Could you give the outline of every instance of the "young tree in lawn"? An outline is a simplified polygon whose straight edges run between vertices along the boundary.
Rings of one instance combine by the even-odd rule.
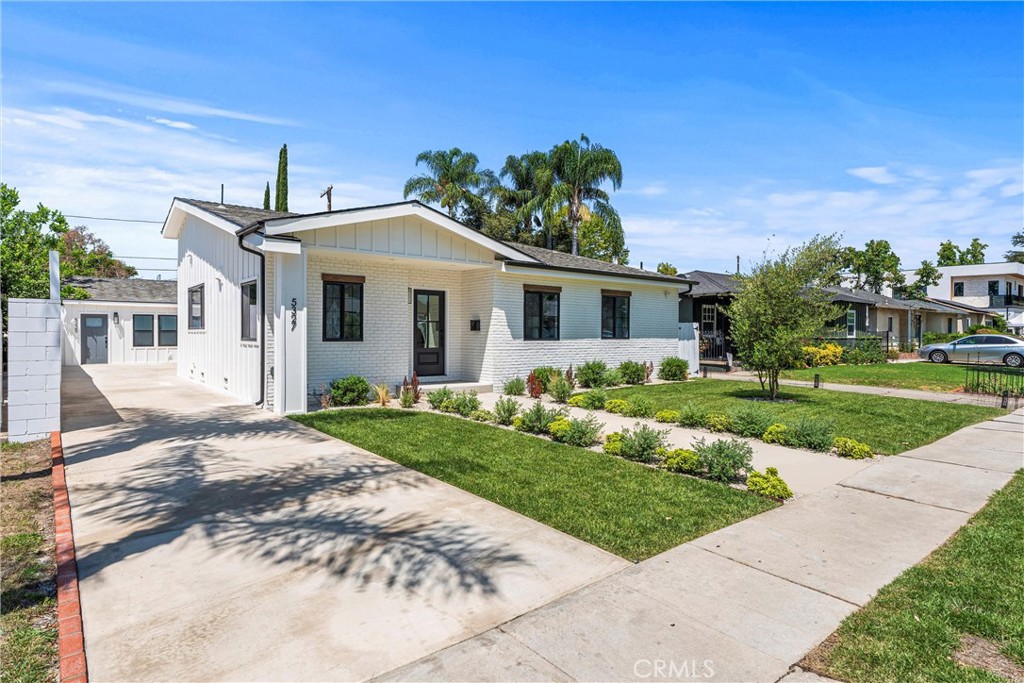
[[[819,334],[826,324],[840,317],[844,309],[832,303],[833,294],[822,288],[836,280],[841,263],[841,248],[835,236],[817,236],[801,246],[788,249],[775,258],[767,256],[747,274],[739,276],[739,288],[726,312],[730,322],[730,335],[744,367],[757,373],[763,390],[772,401],[778,397],[780,371],[795,366],[803,357],[802,347],[806,340]]]
[[[1012,247],[1019,247],[1019,249],[1012,249],[1004,253],[1004,258],[1008,261],[1013,262],[1024,263],[1024,229],[1012,235],[1011,241]]]

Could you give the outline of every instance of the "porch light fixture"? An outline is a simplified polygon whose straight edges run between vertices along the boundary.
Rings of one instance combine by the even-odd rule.
[[[116,312],[113,312],[112,318],[114,325],[119,324],[119,313],[115,311]]]

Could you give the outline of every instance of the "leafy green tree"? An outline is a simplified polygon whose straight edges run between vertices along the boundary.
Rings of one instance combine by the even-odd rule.
[[[960,260],[960,250],[952,241],[946,240],[940,244],[937,254],[937,260],[936,262],[939,267],[958,265]]]
[[[579,254],[579,227],[591,214],[601,217],[609,231],[622,234],[621,218],[610,203],[609,195],[601,186],[609,181],[615,191],[622,185],[622,167],[617,155],[611,150],[590,142],[586,135],[581,135],[579,140],[568,140],[552,149],[549,155],[554,173],[555,183],[547,203],[546,213],[553,216],[559,207],[567,207],[567,222],[571,235],[571,254]]]
[[[942,242],[939,247],[937,254],[937,266],[975,265],[985,263],[985,251],[989,245],[982,242],[979,238],[975,237],[966,248],[961,248],[949,240]]]
[[[425,203],[439,204],[453,220],[468,218],[467,223],[477,222],[476,227],[482,227],[483,217],[488,211],[487,204],[481,193],[490,189],[497,183],[492,171],[478,169],[479,159],[475,154],[454,147],[448,150],[426,150],[416,156],[416,165],[424,164],[429,173],[409,178],[405,184],[402,195],[406,198],[413,196]]]
[[[270,191],[269,180],[266,184],[263,201],[263,210],[270,210],[271,206],[271,195]]]
[[[70,228],[61,212],[46,207],[40,203],[34,211],[18,209],[20,198],[16,189],[0,183],[0,264],[0,287],[5,325],[9,298],[49,298],[49,251],[61,249],[62,237]]]
[[[887,240],[870,240],[862,250],[850,247],[843,250],[843,264],[850,272],[853,278],[853,288],[866,290],[878,294],[888,285],[894,289],[900,289],[905,283],[905,278],[901,271],[901,260],[893,251]]]
[[[835,236],[817,236],[801,246],[788,249],[776,258],[765,257],[749,274],[739,275],[739,288],[726,312],[730,320],[730,333],[744,367],[757,372],[763,391],[773,400],[778,397],[779,373],[802,360],[805,340],[819,334],[826,324],[838,318],[844,309],[832,303],[832,293],[822,287],[835,281],[841,265],[841,249]]]
[[[544,207],[548,203],[554,183],[554,176],[549,156],[545,152],[534,151],[519,156],[508,155],[499,175],[501,180],[508,180],[508,185],[498,183],[493,186],[492,193],[495,199],[496,213],[508,212],[514,215],[520,226],[510,234],[508,239],[525,243],[535,243],[535,230],[544,227],[542,219]]]
[[[600,216],[591,214],[587,219],[582,221],[579,227],[579,255],[585,257],[603,261],[627,265],[629,260],[629,251],[625,246],[622,231],[609,230],[605,220]]]
[[[671,264],[667,262],[662,262],[657,265],[657,272],[664,275],[673,276],[678,276],[678,269]]]
[[[941,278],[941,272],[928,260],[923,260],[919,268],[915,270],[915,281],[903,289],[902,293],[905,298],[912,299],[923,299],[927,297],[927,293],[928,287],[937,285]]]
[[[108,245],[85,226],[76,226],[61,234],[60,256],[61,262],[61,277],[66,278],[74,276],[89,276],[109,278],[127,278],[137,276],[137,269],[114,257]]]
[[[1011,239],[1011,245],[1020,249],[1012,249],[1004,253],[1004,258],[1008,261],[1013,262],[1024,263],[1024,230],[1021,230],[1013,235]]]
[[[284,212],[288,212],[288,156],[287,145],[283,144],[279,152],[279,160],[276,185],[275,202],[274,211]]]

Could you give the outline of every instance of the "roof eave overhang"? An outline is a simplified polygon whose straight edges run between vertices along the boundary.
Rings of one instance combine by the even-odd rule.
[[[234,234],[239,230],[239,226],[217,215],[175,197],[172,203],[167,216],[161,230],[161,235],[167,239],[177,239],[185,225],[189,216],[194,216],[226,232]]]
[[[588,276],[592,278],[606,280],[622,280],[643,281],[651,284],[670,285],[682,287],[689,285],[696,284],[696,281],[676,277],[625,273],[614,273],[598,271],[588,269],[563,266],[554,266],[537,262],[503,261],[503,269],[507,271],[522,268],[528,270],[539,270],[550,271],[555,274],[564,273],[570,273]]]

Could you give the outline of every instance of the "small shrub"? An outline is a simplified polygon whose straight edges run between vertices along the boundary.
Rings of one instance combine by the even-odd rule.
[[[453,398],[455,394],[452,390],[447,387],[444,387],[427,393],[427,400],[429,405],[436,410],[441,410],[441,407],[444,402]]]
[[[894,348],[888,348],[885,353],[886,360],[890,361],[894,361],[899,359],[900,355],[900,351]]]
[[[766,429],[761,438],[764,442],[785,445],[788,441],[789,428],[784,424],[780,423],[776,423],[771,425]]]
[[[520,396],[524,394],[526,390],[526,381],[519,377],[513,377],[505,382],[503,389],[503,393],[507,396]]]
[[[408,387],[403,387],[399,395],[399,404],[402,408],[407,409],[413,408],[416,403],[414,391]]]
[[[488,410],[479,409],[472,411],[469,415],[470,419],[480,422],[486,422],[490,423],[495,422],[495,414]]]
[[[516,430],[537,434],[547,434],[549,425],[558,418],[564,416],[561,411],[554,409],[548,409],[538,400],[518,418],[519,422],[516,426]]]
[[[656,410],[656,406],[651,399],[645,396],[636,396],[628,401],[628,405],[623,414],[628,417],[637,418],[649,418],[653,416]]]
[[[623,382],[627,384],[634,385],[644,384],[646,377],[646,365],[632,361],[624,361],[617,367]]]
[[[604,410],[616,414],[624,414],[629,407],[629,402],[621,399],[609,399],[604,404]]]
[[[617,386],[623,384],[623,379],[621,374],[617,368],[607,369],[604,375],[603,382],[605,387]]]
[[[586,448],[600,442],[600,435],[603,425],[592,416],[584,418],[575,418],[571,419],[561,418],[557,419],[549,425],[549,432],[555,440],[569,445]]]
[[[801,348],[804,354],[804,362],[809,367],[816,367],[836,365],[842,361],[843,347],[835,343],[827,342],[817,346],[805,346]]]
[[[373,387],[376,400],[381,407],[385,407],[390,404],[391,394],[389,386],[382,383]]]
[[[841,437],[837,437],[833,440],[832,447],[838,456],[853,459],[862,459],[874,457],[870,446],[850,438]]]
[[[495,423],[502,425],[511,425],[520,411],[519,403],[515,399],[508,397],[502,397],[497,400],[494,407]]]
[[[655,413],[654,418],[657,422],[664,423],[677,423],[681,414],[679,411],[671,410],[662,410]]]
[[[581,399],[580,403],[580,407],[590,410],[598,410],[603,409],[607,399],[607,392],[601,388],[593,388],[580,395]]]
[[[480,409],[480,402],[475,391],[468,392],[460,392],[445,400],[441,404],[439,409],[443,412],[455,413],[468,418],[472,412]]]
[[[567,402],[569,406],[576,407],[582,407],[585,400],[585,394],[581,394],[572,395]]]
[[[332,381],[330,389],[330,401],[332,406],[363,405],[369,401],[371,388],[369,382],[361,376],[352,375]]]
[[[407,390],[411,391],[413,398],[413,403],[418,403],[421,399],[421,392],[420,385],[417,373],[414,370],[411,381],[404,377],[403,376],[402,389],[399,393],[400,396],[403,391]]]
[[[658,449],[665,448],[665,438],[669,431],[655,429],[645,424],[637,423],[633,429],[623,429],[621,440],[621,455],[627,459],[642,462],[654,462],[657,458]]]
[[[728,415],[719,413],[710,413],[705,416],[703,426],[710,431],[715,432],[725,432],[730,430],[731,426],[730,418]]]
[[[679,411],[680,415],[677,421],[680,426],[694,428],[703,427],[707,416],[707,411],[702,407],[696,404],[684,404]]]
[[[826,421],[810,419],[802,416],[787,430],[787,445],[819,451],[827,451],[832,447],[834,436],[834,429],[832,424]]]
[[[661,459],[660,467],[668,471],[689,474],[695,474],[699,473],[699,457],[695,451],[687,449],[662,449],[658,455]]]
[[[613,432],[605,436],[605,441],[603,445],[603,451],[608,454],[617,456],[621,455],[622,445],[622,433],[618,432]]]
[[[559,403],[566,403],[572,395],[573,387],[567,379],[563,376],[555,379],[550,385],[550,393],[553,399]]]
[[[693,450],[698,454],[699,468],[709,479],[725,483],[732,481],[739,478],[740,473],[751,469],[753,450],[749,444],[739,439],[732,438],[728,440],[717,440],[709,444],[702,439],[697,440],[693,445]]]
[[[689,367],[687,360],[672,355],[662,360],[659,369],[658,377],[663,380],[674,381],[679,381],[688,379],[689,373],[688,374]]]
[[[771,411],[756,403],[750,401],[750,405],[743,405],[733,410],[730,414],[731,431],[742,436],[752,438],[760,438],[774,422],[774,417]]]
[[[529,396],[534,399],[539,399],[544,391],[544,387],[537,375],[535,371],[531,371],[527,377],[526,382],[526,390]]]
[[[586,362],[579,366],[576,373],[576,379],[579,385],[584,388],[595,388],[605,386],[605,374],[607,371],[607,366],[603,361],[597,360]]]
[[[747,477],[746,484],[749,491],[770,498],[781,500],[792,498],[793,494],[786,482],[780,477],[776,468],[768,467],[764,474],[751,469]]]
[[[542,366],[534,369],[533,373],[542,385],[542,393],[550,393],[550,389],[555,380],[563,376],[562,369],[549,366]]]

